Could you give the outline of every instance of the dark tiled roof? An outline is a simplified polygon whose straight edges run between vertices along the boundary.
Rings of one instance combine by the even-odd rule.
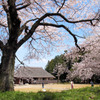
[[[14,77],[21,78],[34,78],[32,77],[37,78],[56,78],[54,76],[49,73],[45,70],[41,69],[43,68],[37,67],[21,67],[14,73]]]

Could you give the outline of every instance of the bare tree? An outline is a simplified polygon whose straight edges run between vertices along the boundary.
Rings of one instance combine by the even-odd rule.
[[[0,3],[0,28],[1,34],[0,32],[1,37],[0,38],[0,47],[2,54],[0,68],[0,90],[3,91],[10,91],[14,90],[13,81],[14,71],[15,59],[15,55],[18,49],[25,43],[27,43],[30,50],[29,53],[30,58],[34,57],[36,55],[32,53],[32,51],[36,51],[38,53],[36,54],[41,53],[49,50],[51,46],[58,42],[59,43],[58,41],[61,40],[60,36],[64,37],[62,33],[59,30],[57,31],[58,28],[64,29],[74,38],[75,44],[78,48],[80,48],[77,43],[77,38],[78,34],[73,33],[71,26],[77,27],[78,25],[84,28],[85,26],[85,29],[88,25],[90,31],[91,26],[99,26],[100,16],[95,13],[99,7],[99,0],[89,0],[92,2],[89,2],[86,0],[87,2],[83,2],[83,0],[79,1],[75,0],[74,1],[70,0],[24,0],[1,0]],[[98,8],[94,10],[93,9],[94,7]],[[56,28],[51,28],[54,27]]]

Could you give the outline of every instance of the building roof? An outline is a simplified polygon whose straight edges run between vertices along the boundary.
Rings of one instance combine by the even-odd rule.
[[[14,77],[19,78],[55,78],[55,77],[42,68],[38,67],[21,67],[14,73]]]

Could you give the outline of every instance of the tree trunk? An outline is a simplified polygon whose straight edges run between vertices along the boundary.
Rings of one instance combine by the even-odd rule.
[[[13,83],[14,79],[14,70],[15,58],[15,54],[14,50],[9,47],[7,50],[7,48],[3,50],[3,53],[1,61],[0,70],[0,91],[13,91],[14,89],[14,81]]]

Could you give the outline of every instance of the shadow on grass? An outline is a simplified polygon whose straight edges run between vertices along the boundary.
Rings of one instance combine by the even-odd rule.
[[[0,92],[0,100],[100,100],[100,87],[92,87],[94,88],[89,87],[88,88],[76,89],[69,90],[60,92],[46,92],[48,91],[44,92],[42,91],[41,93],[41,91],[37,93],[29,92],[31,93],[19,92]]]
[[[34,99],[39,100],[56,100],[56,95],[54,93],[48,92],[39,92],[36,94],[36,98]]]

